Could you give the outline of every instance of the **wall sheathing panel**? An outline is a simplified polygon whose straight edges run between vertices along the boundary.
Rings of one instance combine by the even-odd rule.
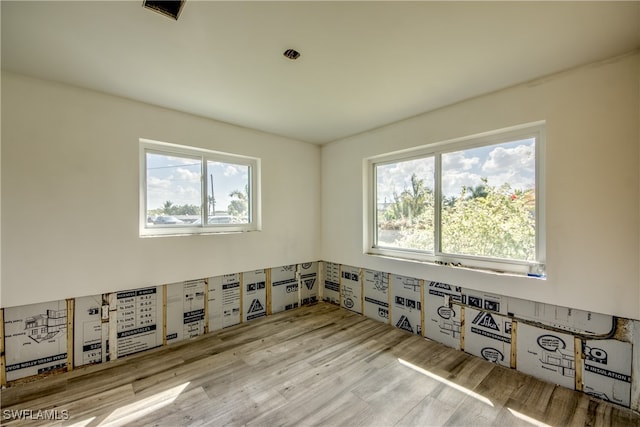
[[[316,303],[319,298],[318,262],[309,262],[305,263],[298,264],[300,283],[299,287],[300,291],[300,301],[301,305],[306,305]]]
[[[391,299],[391,324],[398,328],[415,334],[422,335],[423,326],[422,323],[422,299],[421,297],[423,284],[421,280],[415,278],[392,274],[390,277]]]
[[[276,313],[293,309],[299,307],[299,285],[297,275],[297,268],[296,264],[292,264],[274,268],[271,268],[271,301],[272,313]]]
[[[469,307],[465,307],[465,320],[464,351],[468,353],[482,358],[486,360],[509,368],[511,364],[511,342],[512,322],[510,318],[494,313],[487,311],[482,311]]]
[[[65,300],[4,308],[4,315],[5,365],[7,383],[25,377],[45,374],[58,370],[67,369],[67,304]]]
[[[243,322],[250,321],[267,315],[266,273],[264,269],[245,272],[242,274],[243,280]]]
[[[74,323],[74,367],[97,363],[101,363],[108,360],[107,346],[109,331],[109,322],[103,322],[102,316],[103,296],[99,295],[75,298]]]
[[[353,311],[362,315],[362,285],[360,268],[346,265],[342,265],[340,268],[340,287],[341,307]]]
[[[462,290],[460,287],[451,285],[444,283],[431,281],[426,283],[424,292],[425,294],[424,300],[425,310],[425,337],[456,349],[460,349],[460,342],[462,330],[461,308],[460,304],[462,300]]]
[[[365,316],[378,321],[389,324],[390,320],[389,303],[390,299],[389,284],[389,274],[387,273],[365,269],[363,272],[363,286],[364,302],[363,313]]]
[[[240,281],[240,273],[212,277],[208,279],[208,294],[207,298],[208,310],[208,319],[209,331],[213,331],[218,330],[241,323],[241,304]]]
[[[110,324],[110,331],[115,331],[117,357],[122,357],[163,345],[163,303],[162,299],[163,291],[163,286],[155,286],[110,294],[110,307],[115,307],[115,324]]]
[[[554,384],[573,389],[575,388],[575,377],[576,363],[574,351],[574,337],[565,333],[552,331],[523,323],[519,323],[517,337],[517,370]]]
[[[334,263],[314,262],[232,274],[113,293],[3,309],[4,380],[11,386],[12,382],[70,369],[71,362],[77,367],[107,361],[265,316],[271,304],[276,312],[296,308],[302,296],[312,302],[319,280],[332,286],[322,289],[341,297],[341,307],[458,349],[505,367],[511,367],[539,378],[623,406],[638,410],[638,349],[640,341],[640,322],[477,291],[443,283]]]
[[[341,305],[340,292],[340,264],[324,261],[326,262],[322,262],[323,267],[322,282],[323,280],[322,289],[322,297],[323,301],[332,303],[337,305]]]
[[[166,324],[165,339],[167,344],[177,342],[204,334],[205,330],[205,306],[207,299],[205,292],[206,286],[205,279],[192,280],[166,285],[166,308],[165,312],[166,320]]]

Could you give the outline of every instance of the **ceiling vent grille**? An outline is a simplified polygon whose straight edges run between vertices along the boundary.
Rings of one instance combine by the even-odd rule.
[[[185,0],[143,0],[143,7],[152,10],[177,21],[180,13],[185,2]]]
[[[283,54],[285,57],[291,60],[295,60],[299,58],[300,57],[300,53],[297,51],[293,49],[287,49]]]

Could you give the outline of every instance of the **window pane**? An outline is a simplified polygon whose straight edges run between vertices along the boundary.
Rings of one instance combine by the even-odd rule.
[[[377,246],[382,247],[410,249],[433,252],[434,246],[434,157],[423,158],[393,163],[376,165],[376,218]]]
[[[535,250],[535,138],[527,139],[442,154],[442,223],[441,230],[442,238],[441,249],[444,253],[491,257],[533,261],[536,257]]]
[[[185,226],[200,219],[202,202],[201,189],[201,159],[196,158],[146,152],[146,186],[147,226],[158,227]]]
[[[207,210],[208,214],[207,223],[212,225],[223,224],[247,224],[251,222],[250,208],[250,187],[250,166],[216,161],[215,161],[207,161],[206,177],[207,181]]]

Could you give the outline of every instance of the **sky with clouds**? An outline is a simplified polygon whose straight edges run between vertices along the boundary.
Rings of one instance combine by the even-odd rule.
[[[505,183],[510,184],[513,189],[526,190],[535,188],[535,139],[526,139],[500,144],[480,147],[442,154],[442,186],[443,194],[448,197],[460,195],[463,186],[474,187],[482,184],[482,178],[487,178],[490,186],[498,187]],[[393,201],[394,192],[399,194],[411,185],[411,176],[414,172],[419,178],[424,180],[426,187],[434,188],[434,180],[435,162],[433,157],[429,157],[386,164],[376,166],[378,203]]]
[[[151,153],[147,153],[147,209],[152,210],[162,207],[166,201],[170,201],[175,205],[183,205],[187,204],[201,206],[201,165],[200,158],[180,157]],[[211,193],[210,184],[213,179],[214,194],[217,211],[226,210],[232,198],[228,195],[235,190],[244,191],[249,179],[249,170],[248,166],[219,162],[208,161],[206,175],[209,194]]]

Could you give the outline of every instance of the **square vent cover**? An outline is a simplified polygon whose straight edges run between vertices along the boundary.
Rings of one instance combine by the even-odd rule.
[[[143,7],[152,10],[175,20],[178,20],[179,15],[184,4],[186,0],[179,0],[175,1],[171,0],[143,0]]]

